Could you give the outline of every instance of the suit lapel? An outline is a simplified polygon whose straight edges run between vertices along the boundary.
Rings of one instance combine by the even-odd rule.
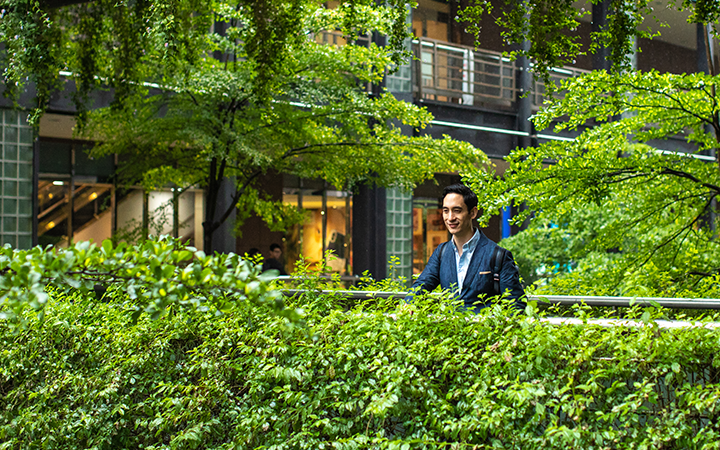
[[[447,247],[443,249],[443,270],[445,273],[450,284],[446,287],[454,286],[457,287],[458,283],[457,270],[457,266],[455,258],[455,248],[452,239],[445,244],[443,244]]]

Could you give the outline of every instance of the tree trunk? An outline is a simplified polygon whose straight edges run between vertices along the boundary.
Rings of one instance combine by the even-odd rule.
[[[214,221],[218,194],[219,190],[219,184],[217,178],[217,158],[213,158],[210,164],[210,168],[208,176],[205,198],[205,207],[204,209],[205,215],[203,223],[203,249],[208,254],[213,253],[213,233],[217,227]]]

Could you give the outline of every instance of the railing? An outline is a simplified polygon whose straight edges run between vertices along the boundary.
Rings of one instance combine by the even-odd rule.
[[[636,305],[648,307],[658,305],[664,308],[673,309],[697,309],[720,310],[720,299],[661,298],[651,297],[613,297],[591,296],[576,296],[528,295],[527,300],[536,301],[540,304],[551,305],[562,305],[566,306],[583,303],[589,306],[598,307],[629,307]],[[359,291],[349,290],[322,290],[313,292],[342,296],[346,298],[358,300],[372,298],[396,298],[401,299],[409,294],[405,292]],[[291,297],[306,292],[306,290],[290,289],[283,289],[284,295]]]
[[[497,52],[452,44],[425,38],[412,41],[416,59],[414,63],[416,80],[414,91],[418,98],[468,105],[492,104],[510,106],[517,98],[519,91],[517,83],[519,69],[515,62]],[[558,85],[563,80],[589,72],[574,67],[552,68],[550,74],[550,81]],[[531,96],[533,105],[538,106],[543,103],[546,87],[541,80],[535,80]]]
[[[514,62],[500,53],[486,50],[478,50],[468,47],[453,45],[444,42],[424,38],[413,41],[414,54],[418,58],[414,61],[416,80],[414,91],[419,98],[469,105],[484,103],[494,103],[509,106],[514,102],[517,95],[516,76],[517,69]]]
[[[411,89],[416,98],[466,105],[490,105],[511,107],[517,99],[519,89],[517,84],[519,68],[514,61],[498,52],[454,44],[426,38],[420,38],[412,41],[413,60],[410,65],[401,67],[398,74],[388,76],[388,86],[392,91],[394,87],[401,86],[403,91],[412,84]],[[574,67],[565,67],[550,69],[550,81],[557,84],[561,81],[588,72]],[[340,32],[327,31],[313,36],[316,42],[331,45],[344,45],[348,42]],[[537,107],[542,105],[546,91],[544,83],[540,80],[534,80],[531,95],[533,105]],[[369,36],[360,36],[357,45],[369,45],[370,40]]]
[[[38,218],[39,222],[38,235],[41,236],[66,220],[71,213],[74,217],[73,230],[77,231],[81,227],[94,220],[99,212],[104,209],[102,205],[108,200],[112,190],[112,185],[99,183],[77,183],[70,193],[70,183],[56,184],[56,181],[40,180],[38,187],[39,207]],[[92,211],[81,214],[75,214],[90,205]],[[72,212],[69,210],[72,203]]]
[[[554,68],[550,69],[550,81],[558,87],[562,81],[570,78],[577,77],[584,74],[589,73],[589,71],[567,66],[562,68]],[[532,104],[537,107],[541,106],[546,96],[546,86],[542,80],[533,80],[532,99]],[[562,90],[554,93],[554,97],[558,98],[562,98],[563,94]]]
[[[323,275],[308,277],[308,279],[314,279],[318,278],[329,281],[333,280],[337,280],[343,283],[347,286],[353,286],[357,284],[362,278],[356,275],[346,275],[342,276],[325,274],[327,275]],[[302,277],[286,275],[279,275],[276,279],[283,281],[301,281],[305,278]]]

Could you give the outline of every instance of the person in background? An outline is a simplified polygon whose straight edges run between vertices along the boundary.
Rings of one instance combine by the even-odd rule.
[[[278,270],[280,275],[287,275],[282,260],[282,247],[276,243],[272,243],[270,246],[270,257],[264,260],[262,269],[264,273],[264,271],[273,269]]]

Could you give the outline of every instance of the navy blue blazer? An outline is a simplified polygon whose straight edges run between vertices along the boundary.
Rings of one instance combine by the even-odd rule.
[[[464,307],[477,312],[481,309],[490,306],[492,302],[485,301],[485,297],[494,296],[494,290],[491,260],[494,250],[499,246],[479,231],[479,239],[468,268],[462,291],[458,297],[464,301]],[[455,255],[452,240],[442,244],[436,248],[422,273],[413,284],[411,292],[425,291],[430,292],[440,285],[443,290],[450,289],[457,291],[458,282]],[[519,310],[525,310],[525,303],[523,299],[525,293],[519,281],[519,273],[510,252],[506,250],[500,271],[500,289],[502,293],[509,292],[509,297],[515,300],[513,307]],[[405,300],[411,300],[411,295]],[[447,249],[442,251],[446,245]]]

